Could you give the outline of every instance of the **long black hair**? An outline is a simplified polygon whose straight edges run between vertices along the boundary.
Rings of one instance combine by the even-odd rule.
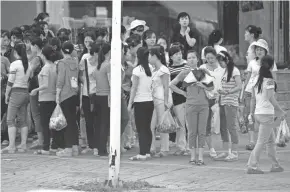
[[[101,47],[98,54],[98,64],[97,69],[100,70],[102,64],[105,60],[105,56],[111,49],[111,45],[109,43],[105,43],[105,41],[101,46]]]
[[[229,53],[225,51],[222,51],[217,55],[217,59],[220,61],[224,61],[226,63],[227,75],[227,82],[229,82],[232,76],[235,65],[232,58],[229,54]]]
[[[162,64],[166,66],[166,62],[165,53],[164,47],[160,45],[156,45],[154,46],[151,48],[150,48],[149,52],[151,56],[156,55],[156,56],[160,61]]]
[[[149,57],[149,51],[148,49],[144,47],[140,47],[137,51],[137,54],[138,62],[137,66],[141,65],[145,71],[145,72],[148,77],[151,77],[152,75],[149,65],[148,59]]]
[[[24,43],[20,42],[18,43],[16,43],[14,48],[16,52],[21,58],[22,64],[24,68],[25,74],[28,68],[28,60],[26,50],[26,45]]]
[[[259,71],[259,75],[256,85],[255,83],[255,87],[258,87],[258,93],[261,93],[262,91],[262,86],[264,78],[268,78],[273,79],[272,71],[271,71],[274,65],[274,58],[271,56],[269,55],[267,55],[263,57],[260,62],[261,62],[261,66]],[[277,87],[276,83],[275,82],[275,92]]]
[[[208,46],[210,46],[214,47],[214,44],[218,43],[223,37],[222,32],[220,30],[216,29],[217,30],[212,31],[210,35],[209,36],[208,42]]]
[[[142,36],[143,47],[147,47],[148,49],[148,46],[146,42],[147,39],[152,37],[153,33],[156,37],[156,35],[154,31],[149,29],[150,30],[145,31]]]
[[[262,33],[262,29],[259,27],[252,25],[248,25],[245,30],[249,32],[249,33],[254,35],[254,37],[256,40],[259,39],[259,38]]]

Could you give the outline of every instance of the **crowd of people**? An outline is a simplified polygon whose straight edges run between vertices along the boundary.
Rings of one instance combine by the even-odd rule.
[[[134,20],[129,29],[121,27],[122,51],[122,59],[119,63],[122,67],[121,126],[121,151],[131,150],[137,139],[140,152],[129,160],[144,160],[168,156],[173,143],[177,148],[173,155],[189,155],[191,164],[204,165],[204,150],[207,143],[212,160],[238,161],[239,129],[236,122],[240,104],[245,105],[244,117],[246,130],[249,134],[249,144],[245,147],[252,151],[248,163],[247,174],[260,174],[264,172],[259,168],[259,158],[264,146],[267,145],[268,154],[273,163],[271,172],[283,171],[276,158],[274,125],[275,115],[274,109],[279,112],[279,117],[285,118],[286,114],[278,104],[275,98],[276,85],[275,81],[277,68],[266,41],[260,38],[262,31],[259,27],[250,24],[245,30],[245,40],[250,44],[246,55],[247,61],[246,78],[242,77],[240,72],[226,48],[222,46],[223,36],[220,30],[214,30],[209,36],[207,46],[199,53],[196,46],[197,38],[190,25],[190,16],[184,12],[178,15],[177,24],[170,39],[158,34],[146,26],[146,21]],[[26,152],[29,132],[27,121],[27,107],[29,102],[29,112],[34,123],[37,139],[30,148],[36,150],[35,154],[44,155],[55,154],[61,157],[74,156],[87,153],[102,157],[108,157],[107,145],[110,132],[110,82],[111,36],[107,28],[98,28],[90,27],[79,30],[77,46],[72,43],[70,29],[60,28],[55,35],[49,28],[49,13],[40,13],[32,26],[15,27],[10,32],[1,29],[1,120],[6,115],[7,129],[2,130],[2,145],[9,145],[2,149],[1,153]],[[162,123],[163,114],[171,108],[182,126],[176,133],[156,133],[156,127]],[[213,113],[212,108],[216,104],[220,111],[220,135],[225,152],[216,152],[211,138]],[[67,127],[59,131],[51,130],[49,126],[50,118],[57,105],[60,105],[67,122]],[[183,83],[192,70],[200,70],[212,77],[212,81],[206,84],[199,81],[189,84]],[[87,145],[84,149],[80,147],[79,137],[80,117],[84,117],[86,125]],[[20,130],[21,144],[16,146],[17,130]],[[160,135],[160,147],[157,146],[156,134]]]

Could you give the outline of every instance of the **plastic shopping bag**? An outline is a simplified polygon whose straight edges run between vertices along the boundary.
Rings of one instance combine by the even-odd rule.
[[[58,104],[55,109],[50,119],[49,127],[54,130],[59,131],[63,129],[67,126],[67,122],[65,117],[59,104]]]
[[[181,124],[175,115],[172,109],[167,109],[169,110],[166,110],[162,118],[162,120],[160,124],[156,127],[157,132],[164,133],[172,133],[178,131],[182,126]]]
[[[284,145],[284,144],[289,142],[290,138],[290,133],[289,128],[285,119],[283,120],[282,120],[278,129],[277,135],[276,138],[275,143],[280,145]]]
[[[218,103],[216,103],[216,104],[212,106],[211,110],[213,111],[212,128],[212,132],[216,133],[214,134],[219,134],[220,132],[220,109]]]
[[[88,143],[87,139],[86,126],[86,122],[84,117],[82,117],[80,118],[79,133],[80,133],[79,138],[79,143],[82,148],[86,147]]]

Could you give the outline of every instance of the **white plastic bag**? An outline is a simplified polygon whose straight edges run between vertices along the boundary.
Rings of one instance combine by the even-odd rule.
[[[161,123],[156,127],[156,131],[160,133],[172,133],[177,132],[180,128],[181,130],[182,125],[181,124],[175,115],[172,109],[167,109],[163,115]]]
[[[278,129],[276,138],[275,142],[276,144],[280,144],[289,142],[290,138],[290,133],[289,128],[285,119],[283,120],[282,120]]]
[[[67,126],[67,122],[65,117],[59,104],[58,104],[55,109],[50,119],[49,127],[54,130],[59,131],[63,129]]]
[[[220,108],[218,103],[214,104],[216,105],[213,105],[211,109],[213,113],[212,126],[212,132],[216,133],[214,134],[219,134],[220,132]]]

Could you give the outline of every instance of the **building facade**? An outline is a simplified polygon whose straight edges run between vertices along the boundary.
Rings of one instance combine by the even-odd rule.
[[[290,23],[289,18],[290,1],[123,1],[123,7],[122,11],[123,21],[123,25],[128,27],[133,19],[140,19],[145,20],[150,28],[155,31],[157,35],[164,34],[170,38],[173,25],[177,22],[176,19],[179,12],[186,12],[190,15],[193,27],[197,29],[199,38],[199,43],[198,47],[202,48],[206,45],[208,36],[213,29],[219,29],[223,31],[224,37],[224,46],[226,46],[236,62],[242,68],[246,66],[244,54],[245,55],[248,45],[244,40],[244,34],[246,26],[251,24],[259,26],[263,29],[262,38],[266,39],[270,47],[270,54],[274,55],[276,61],[279,68],[284,68],[290,66],[289,51],[289,39],[290,35],[289,28]],[[29,10],[23,11],[24,7],[22,1],[1,1],[1,18],[2,28],[6,29],[10,29],[15,26],[25,24],[31,24],[37,13],[44,11],[50,13],[50,18],[51,22],[56,28],[65,27],[75,29],[85,26],[98,25],[105,25],[110,26],[110,19],[112,16],[112,1],[30,1]],[[21,15],[15,16],[15,10],[22,9]]]

